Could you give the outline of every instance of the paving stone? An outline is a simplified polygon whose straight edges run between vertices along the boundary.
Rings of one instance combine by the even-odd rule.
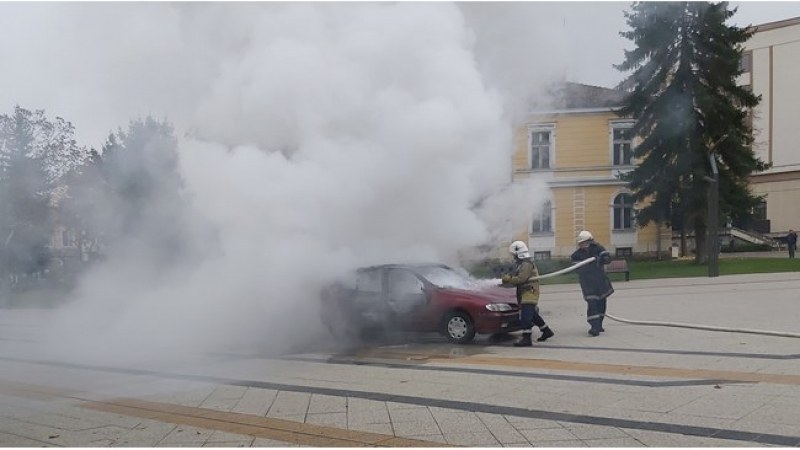
[[[421,434],[423,435],[418,435],[404,436],[407,438],[412,439],[416,439],[424,441],[433,442],[444,444],[448,443],[444,437],[440,434]]]
[[[347,397],[347,404],[348,412],[364,412],[383,411],[388,413],[388,409],[387,402],[359,398],[357,397]]]
[[[574,440],[578,438],[564,428],[549,428],[547,429],[531,429],[519,430],[522,435],[530,442],[560,441],[567,440]]]
[[[490,432],[487,427],[474,413],[469,412],[465,413],[453,413],[433,415],[442,433],[446,434],[467,433],[479,433]]]
[[[354,423],[350,422],[347,428],[351,430],[358,431],[390,435],[394,436],[394,432],[391,423],[362,423],[358,422]]]
[[[150,420],[143,420],[139,425],[129,430],[118,439],[113,445],[122,447],[141,446],[154,446],[165,438],[171,432],[176,428],[175,424],[164,423]]]
[[[521,417],[511,416],[504,416],[513,427],[518,430],[528,430],[554,428],[564,428],[557,421],[541,419]]]
[[[193,389],[177,390],[169,394],[149,395],[146,398],[152,401],[182,405],[186,406],[199,407],[209,396],[215,389],[214,385],[204,383],[202,386]]]
[[[390,418],[388,408],[384,402],[354,398],[352,397],[347,399],[347,407],[348,423],[390,423]]]
[[[347,413],[348,409],[347,401],[347,397],[339,397],[315,394],[311,396],[308,412],[309,414],[322,413]]]
[[[477,447],[497,445],[501,445],[489,431],[485,432],[473,433],[465,433],[445,434],[443,435],[447,443],[451,445]]]
[[[629,436],[626,432],[618,428],[605,426],[582,424],[560,422],[562,426],[575,436],[581,440],[594,439],[628,438]]]
[[[269,410],[273,402],[277,395],[278,391],[269,389],[248,388],[231,411],[232,412],[265,416]]]
[[[408,409],[428,409],[427,407],[413,404],[402,403],[387,401],[385,403],[387,408],[390,412],[395,410]]]
[[[227,448],[240,447],[250,447],[252,444],[252,439],[247,441],[212,441],[214,442],[209,441],[203,444],[203,447],[223,447]]]
[[[276,440],[269,439],[263,438],[257,438],[252,442],[252,447],[305,447],[298,445]]]
[[[527,443],[527,439],[508,422],[503,416],[483,413],[477,413],[478,418],[480,419],[496,439],[502,444]]]
[[[550,440],[546,441],[531,441],[531,445],[535,447],[586,447],[583,441],[577,440],[558,440],[556,441]]]
[[[596,439],[583,439],[583,444],[589,447],[642,447],[646,446],[634,438],[629,437],[625,438],[618,438]]]
[[[323,413],[313,414],[309,413],[306,417],[306,423],[334,427],[344,429],[348,428],[347,414],[343,412],[339,413]]]
[[[158,445],[167,444],[174,444],[178,445],[183,444],[194,444],[197,446],[201,446],[213,434],[214,430],[207,429],[183,425],[179,425],[161,440]]]
[[[392,423],[414,421],[416,422],[429,420],[432,421],[433,417],[431,413],[428,409],[423,407],[424,408],[400,409],[389,409],[389,413]]]
[[[669,433],[647,430],[629,429],[625,431],[632,437],[647,447],[685,447],[694,447],[709,446],[707,441],[703,438],[696,436],[692,436],[673,433]],[[751,442],[745,442],[745,446],[760,447],[760,444]],[[736,443],[732,441],[725,441],[730,444],[720,445],[721,447],[732,446]],[[714,441],[719,442],[716,438]]]
[[[349,424],[358,423],[375,424],[386,423],[386,424],[390,423],[390,418],[388,412],[384,411],[383,413],[361,413],[357,414],[349,413],[347,414],[348,422]]]
[[[72,430],[76,431],[81,430],[96,428],[106,425],[106,423],[95,420],[90,420],[86,418],[74,417],[58,414],[38,412],[29,414],[24,418],[25,421],[45,426],[66,430]]]
[[[282,391],[278,393],[267,414],[267,417],[285,418],[291,416],[306,415],[311,395],[306,393],[299,393]]]
[[[127,429],[114,426],[108,426],[89,430],[71,431],[67,431],[62,435],[65,441],[72,447],[102,446],[104,441],[108,441],[109,445],[118,441],[128,434],[129,430]]]
[[[56,445],[45,442],[38,440],[31,439],[26,437],[10,434],[0,432],[0,446],[5,447],[51,447]]]
[[[767,400],[755,398],[753,396],[739,397],[735,396],[731,397],[720,395],[714,395],[701,398],[675,409],[670,412],[671,415],[687,415],[707,417],[727,419],[740,419],[762,407],[767,404]],[[800,420],[800,409],[795,409],[795,418]],[[800,421],[796,421],[793,423],[800,423]]]
[[[153,447],[160,448],[195,448],[202,447],[202,445],[197,443],[185,442],[180,442],[176,443],[168,443],[158,444]]]
[[[252,436],[215,430],[212,434],[208,437],[207,442],[226,442],[247,441],[248,443],[252,442],[253,438]]]
[[[432,420],[417,421],[391,422],[395,435],[401,437],[405,437],[413,435],[426,434],[441,434],[440,430],[436,423]]]
[[[0,432],[27,438],[37,441],[51,443],[58,446],[69,446],[66,440],[66,436],[67,430],[11,419],[0,421]]]
[[[236,386],[227,386],[223,385],[216,388],[200,405],[203,408],[229,412],[237,405],[247,389],[246,387]]]
[[[746,420],[777,424],[794,425],[800,424],[800,402],[791,405],[775,404],[769,404],[762,406],[749,414],[745,418]]]

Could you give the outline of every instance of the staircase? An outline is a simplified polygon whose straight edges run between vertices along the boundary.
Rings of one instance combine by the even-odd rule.
[[[758,245],[768,245],[774,249],[780,249],[780,245],[778,241],[758,233],[750,231],[746,231],[738,228],[733,227],[729,229],[730,236],[738,240]]]

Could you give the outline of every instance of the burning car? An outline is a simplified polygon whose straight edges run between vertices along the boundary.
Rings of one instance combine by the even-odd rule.
[[[388,330],[430,332],[439,332],[452,342],[462,344],[472,341],[476,334],[494,334],[519,330],[518,307],[514,291],[481,283],[445,265],[434,264],[406,265],[397,264],[368,267],[357,270],[349,280],[331,285],[322,292],[322,320],[335,336],[352,336],[373,330]]]

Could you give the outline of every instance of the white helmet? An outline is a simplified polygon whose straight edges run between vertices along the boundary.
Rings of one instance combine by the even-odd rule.
[[[583,230],[578,234],[577,239],[577,243],[585,242],[586,241],[593,240],[593,236],[589,231]]]
[[[521,259],[530,257],[529,249],[525,243],[521,241],[513,241],[509,248],[509,252],[514,256]]]

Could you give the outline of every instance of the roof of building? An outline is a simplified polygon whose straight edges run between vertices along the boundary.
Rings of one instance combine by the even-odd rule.
[[[548,91],[550,95],[548,101],[543,104],[534,104],[532,110],[537,111],[545,110],[552,111],[578,110],[597,109],[610,109],[620,107],[626,95],[625,91],[621,89],[609,88],[578,83],[570,82],[558,83]]]
[[[791,18],[778,21],[770,22],[752,26],[750,29],[755,32],[761,32],[800,24],[800,16]]]
[[[559,97],[563,103],[563,106],[568,109],[586,108],[615,107],[621,105],[626,93],[620,90],[577,83],[567,83],[561,88]]]

